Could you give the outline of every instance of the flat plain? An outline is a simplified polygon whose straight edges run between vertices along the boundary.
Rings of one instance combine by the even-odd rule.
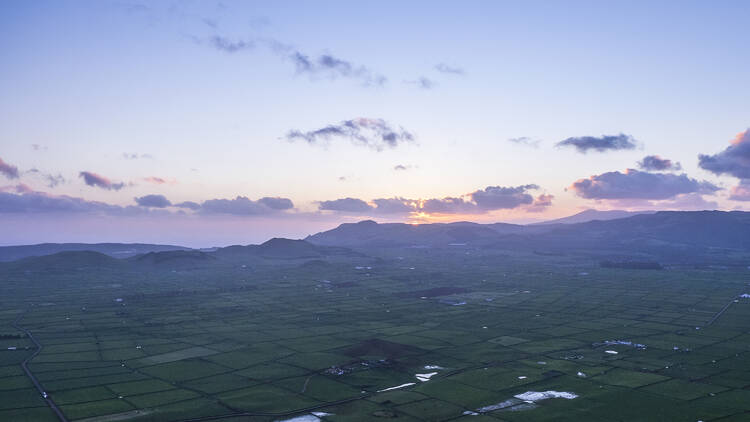
[[[27,366],[67,420],[89,422],[215,420],[238,421],[306,420],[345,421],[553,421],[738,421],[750,419],[750,299],[740,297],[750,291],[748,268],[669,267],[661,270],[605,268],[585,257],[490,252],[460,246],[441,248],[372,249],[363,255],[328,259],[255,259],[245,265],[236,260],[202,265],[167,264],[147,269],[122,269],[86,265],[36,271],[20,267],[3,268],[0,307],[0,421],[53,421],[58,419],[20,366],[37,348],[23,330],[29,330],[42,348]],[[525,392],[569,394],[523,400]]]

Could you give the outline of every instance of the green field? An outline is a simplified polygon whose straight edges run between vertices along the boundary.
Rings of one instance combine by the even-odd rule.
[[[3,293],[0,297],[0,333],[20,336],[0,340],[0,421],[52,421],[57,419],[19,366],[36,348],[12,323],[30,331],[43,348],[28,366],[68,420],[105,421],[177,421],[225,414],[225,421],[273,421],[325,411],[324,421],[436,421],[441,420],[494,421],[750,421],[750,299],[733,300],[750,289],[747,269],[690,269],[641,270],[602,268],[586,257],[487,253],[473,249],[405,248],[326,260],[257,260],[250,268],[226,264],[202,269],[164,268],[139,271],[92,268],[33,272],[8,269],[2,271]],[[513,397],[524,392],[571,392],[576,398],[552,398],[526,403]],[[458,286],[465,290],[454,294],[420,295]],[[478,410],[505,402],[511,404],[489,411]],[[415,374],[431,374],[428,381],[419,381]],[[607,340],[638,343],[642,348]]]

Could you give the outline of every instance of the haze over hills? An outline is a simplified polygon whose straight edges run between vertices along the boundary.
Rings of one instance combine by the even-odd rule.
[[[609,220],[623,218],[641,214],[652,214],[657,211],[635,211],[613,210],[609,210],[601,211],[593,209],[588,209],[579,213],[566,217],[534,223],[531,225],[562,224],[582,223],[595,220]]]
[[[40,256],[53,254],[65,251],[96,251],[117,258],[126,258],[145,253],[178,250],[186,250],[191,249],[184,246],[133,243],[98,243],[94,244],[82,243],[45,243],[33,245],[6,246],[0,247],[0,262],[7,261],[12,261],[31,256]]]
[[[743,260],[750,252],[750,213],[744,212],[701,211],[697,212],[664,211],[632,215],[624,218],[601,219],[577,223],[553,223],[532,225],[459,223],[414,225],[401,223],[379,224],[371,220],[342,224],[334,229],[314,234],[303,240],[275,238],[259,245],[232,246],[210,250],[193,250],[173,245],[121,244],[50,244],[1,248],[2,256],[7,262],[15,257],[29,257],[23,254],[48,255],[44,252],[56,253],[57,258],[40,261],[40,265],[47,266],[56,259],[75,257],[81,261],[85,255],[95,262],[108,265],[99,255],[67,254],[60,253],[78,251],[100,252],[105,257],[126,258],[132,264],[160,267],[200,267],[233,263],[251,264],[263,260],[297,260],[339,257],[365,257],[367,248],[431,247],[436,248],[471,248],[489,250],[511,250],[520,252],[561,254],[576,253],[605,258],[649,259],[685,262],[700,256],[700,261]],[[587,216],[600,216],[598,212],[587,212]],[[618,215],[607,212],[604,217]],[[144,252],[133,254],[136,250]]]
[[[352,247],[361,246],[384,247],[426,245],[444,245],[471,242],[481,239],[488,240],[495,239],[502,231],[514,233],[523,231],[524,226],[508,224],[500,224],[484,225],[475,223],[461,222],[444,224],[440,223],[414,225],[402,223],[391,223],[379,224],[370,220],[354,223],[344,223],[334,229],[309,236],[304,240],[317,245]]]
[[[465,222],[424,224],[416,225],[401,223],[393,223],[379,224],[371,220],[342,224],[334,229],[309,236],[305,239],[316,244],[334,246],[400,246],[420,244],[438,245],[442,244],[476,242],[489,239],[495,239],[499,235],[536,235],[548,232],[559,225],[573,225],[597,221],[606,221],[622,219],[639,215],[655,214],[656,211],[642,211],[635,212],[618,210],[601,211],[590,209],[567,217],[526,225],[504,223],[484,224]]]
[[[281,238],[273,238],[259,245],[249,245],[243,246],[237,245],[219,248],[209,254],[226,260],[239,259],[245,259],[249,257],[275,259],[293,259],[318,258],[326,256],[338,255],[349,256],[358,256],[360,255],[348,249],[339,247],[332,247],[313,244],[304,240],[297,240]]]
[[[366,221],[348,224],[298,240],[274,238],[259,245],[231,246],[210,251],[196,250],[153,251],[120,260],[96,251],[66,251],[0,264],[0,276],[9,293],[24,298],[14,314],[35,313],[20,320],[26,324],[50,324],[46,330],[33,329],[44,349],[38,354],[65,371],[98,371],[105,363],[119,373],[77,377],[84,393],[107,382],[119,386],[126,375],[131,383],[160,382],[165,373],[175,378],[168,392],[203,386],[246,390],[275,384],[295,386],[294,390],[274,389],[285,401],[285,418],[309,409],[310,400],[295,402],[306,385],[329,406],[340,404],[340,394],[326,388],[334,382],[354,380],[356,388],[343,387],[353,404],[361,400],[363,390],[376,397],[394,387],[454,396],[452,377],[466,381],[466,372],[485,383],[484,367],[503,371],[492,374],[520,384],[531,374],[533,383],[575,392],[581,402],[606,379],[619,385],[622,377],[649,376],[648,382],[684,374],[667,371],[674,361],[688,367],[692,354],[673,349],[703,341],[706,332],[728,337],[710,352],[731,359],[746,345],[724,346],[744,332],[747,313],[737,303],[745,286],[750,252],[750,212],[664,212],[580,223],[535,225],[457,223],[415,225]],[[665,355],[652,372],[623,373],[622,361],[640,368],[644,351],[633,343]],[[69,411],[77,405],[64,402],[71,380],[44,379],[44,391]],[[581,374],[609,364],[617,378],[593,378],[592,388]],[[239,374],[269,374],[269,368],[285,370],[260,386]],[[638,326],[668,327],[668,333],[652,330],[633,340],[628,335]],[[81,355],[97,366],[71,370],[64,366]],[[509,394],[487,395],[480,404],[505,403]],[[478,403],[473,402],[449,411],[450,420]],[[588,340],[582,342],[578,328],[564,335],[573,322],[584,329]],[[93,351],[67,351],[78,347],[87,338]],[[124,412],[106,409],[99,412],[113,420]],[[187,420],[195,411],[187,408],[184,417],[159,419],[167,421]],[[209,385],[201,375],[215,371],[216,382]],[[433,379],[419,379],[427,367],[437,376]],[[627,389],[618,387],[611,400],[619,400]],[[251,409],[264,401],[254,398],[243,405]],[[98,352],[100,338],[112,345]],[[508,358],[520,372],[507,372]],[[367,403],[363,419],[372,414],[371,401]],[[416,390],[427,384],[443,390]],[[22,338],[10,338],[7,344],[19,345]],[[233,410],[219,409],[215,413],[229,416]],[[290,384],[286,373],[299,371]],[[444,371],[450,364],[464,372]],[[439,347],[445,356],[423,347]],[[53,341],[68,341],[66,349]],[[709,331],[718,317],[717,331]],[[159,343],[177,337],[173,344]],[[195,339],[207,342],[196,347]],[[144,391],[142,395],[165,393]]]
[[[744,212],[701,211],[697,212],[664,211],[650,214],[640,214],[624,218],[605,220],[597,220],[580,223],[519,226],[513,225],[484,225],[469,223],[437,224],[415,226],[395,223],[379,224],[369,221],[352,224],[343,224],[332,230],[309,236],[306,240],[314,244],[347,246],[354,248],[377,247],[422,246],[432,247],[465,246],[490,249],[507,249],[559,253],[579,251],[598,256],[645,256],[683,260],[693,255],[718,254],[722,258],[728,254],[720,249],[750,252],[750,213]]]
[[[122,269],[127,268],[127,261],[121,259],[117,259],[105,254],[96,251],[76,250],[64,251],[42,256],[31,256],[15,261],[4,263],[0,263],[0,268],[15,270],[30,271],[44,273],[44,272],[66,270],[80,270],[90,268],[99,268]]]
[[[47,255],[26,257],[16,261],[0,263],[0,267],[13,270],[32,271],[63,270],[78,270],[86,268],[96,268],[125,269],[145,271],[176,270],[187,270],[225,266],[238,267],[245,267],[259,263],[286,261],[291,264],[312,259],[337,259],[368,258],[363,254],[347,248],[315,245],[304,240],[275,238],[259,245],[231,246],[208,252],[188,249],[157,251],[149,252],[122,259],[118,259],[97,251],[80,250],[64,251]]]
[[[209,263],[216,260],[216,257],[208,253],[196,250],[177,250],[173,251],[151,252],[144,254],[135,256],[127,260],[137,265],[154,266],[163,266],[180,267],[200,265]]]

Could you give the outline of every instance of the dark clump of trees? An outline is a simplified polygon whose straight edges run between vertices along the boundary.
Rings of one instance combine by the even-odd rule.
[[[660,263],[652,261],[613,261],[605,260],[600,263],[600,266],[604,268],[636,269],[655,270],[660,270],[664,268]]]

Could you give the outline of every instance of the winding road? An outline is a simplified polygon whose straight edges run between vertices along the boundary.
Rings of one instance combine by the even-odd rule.
[[[25,372],[47,404],[56,415],[61,422],[68,422],[68,420],[59,408],[45,391],[38,380],[33,374],[28,367],[28,363],[41,352],[42,346],[36,339],[30,331],[20,326],[19,323],[27,311],[23,311],[14,321],[12,325],[15,328],[25,333],[29,339],[33,342],[36,348],[34,352],[21,363],[21,366]]]

